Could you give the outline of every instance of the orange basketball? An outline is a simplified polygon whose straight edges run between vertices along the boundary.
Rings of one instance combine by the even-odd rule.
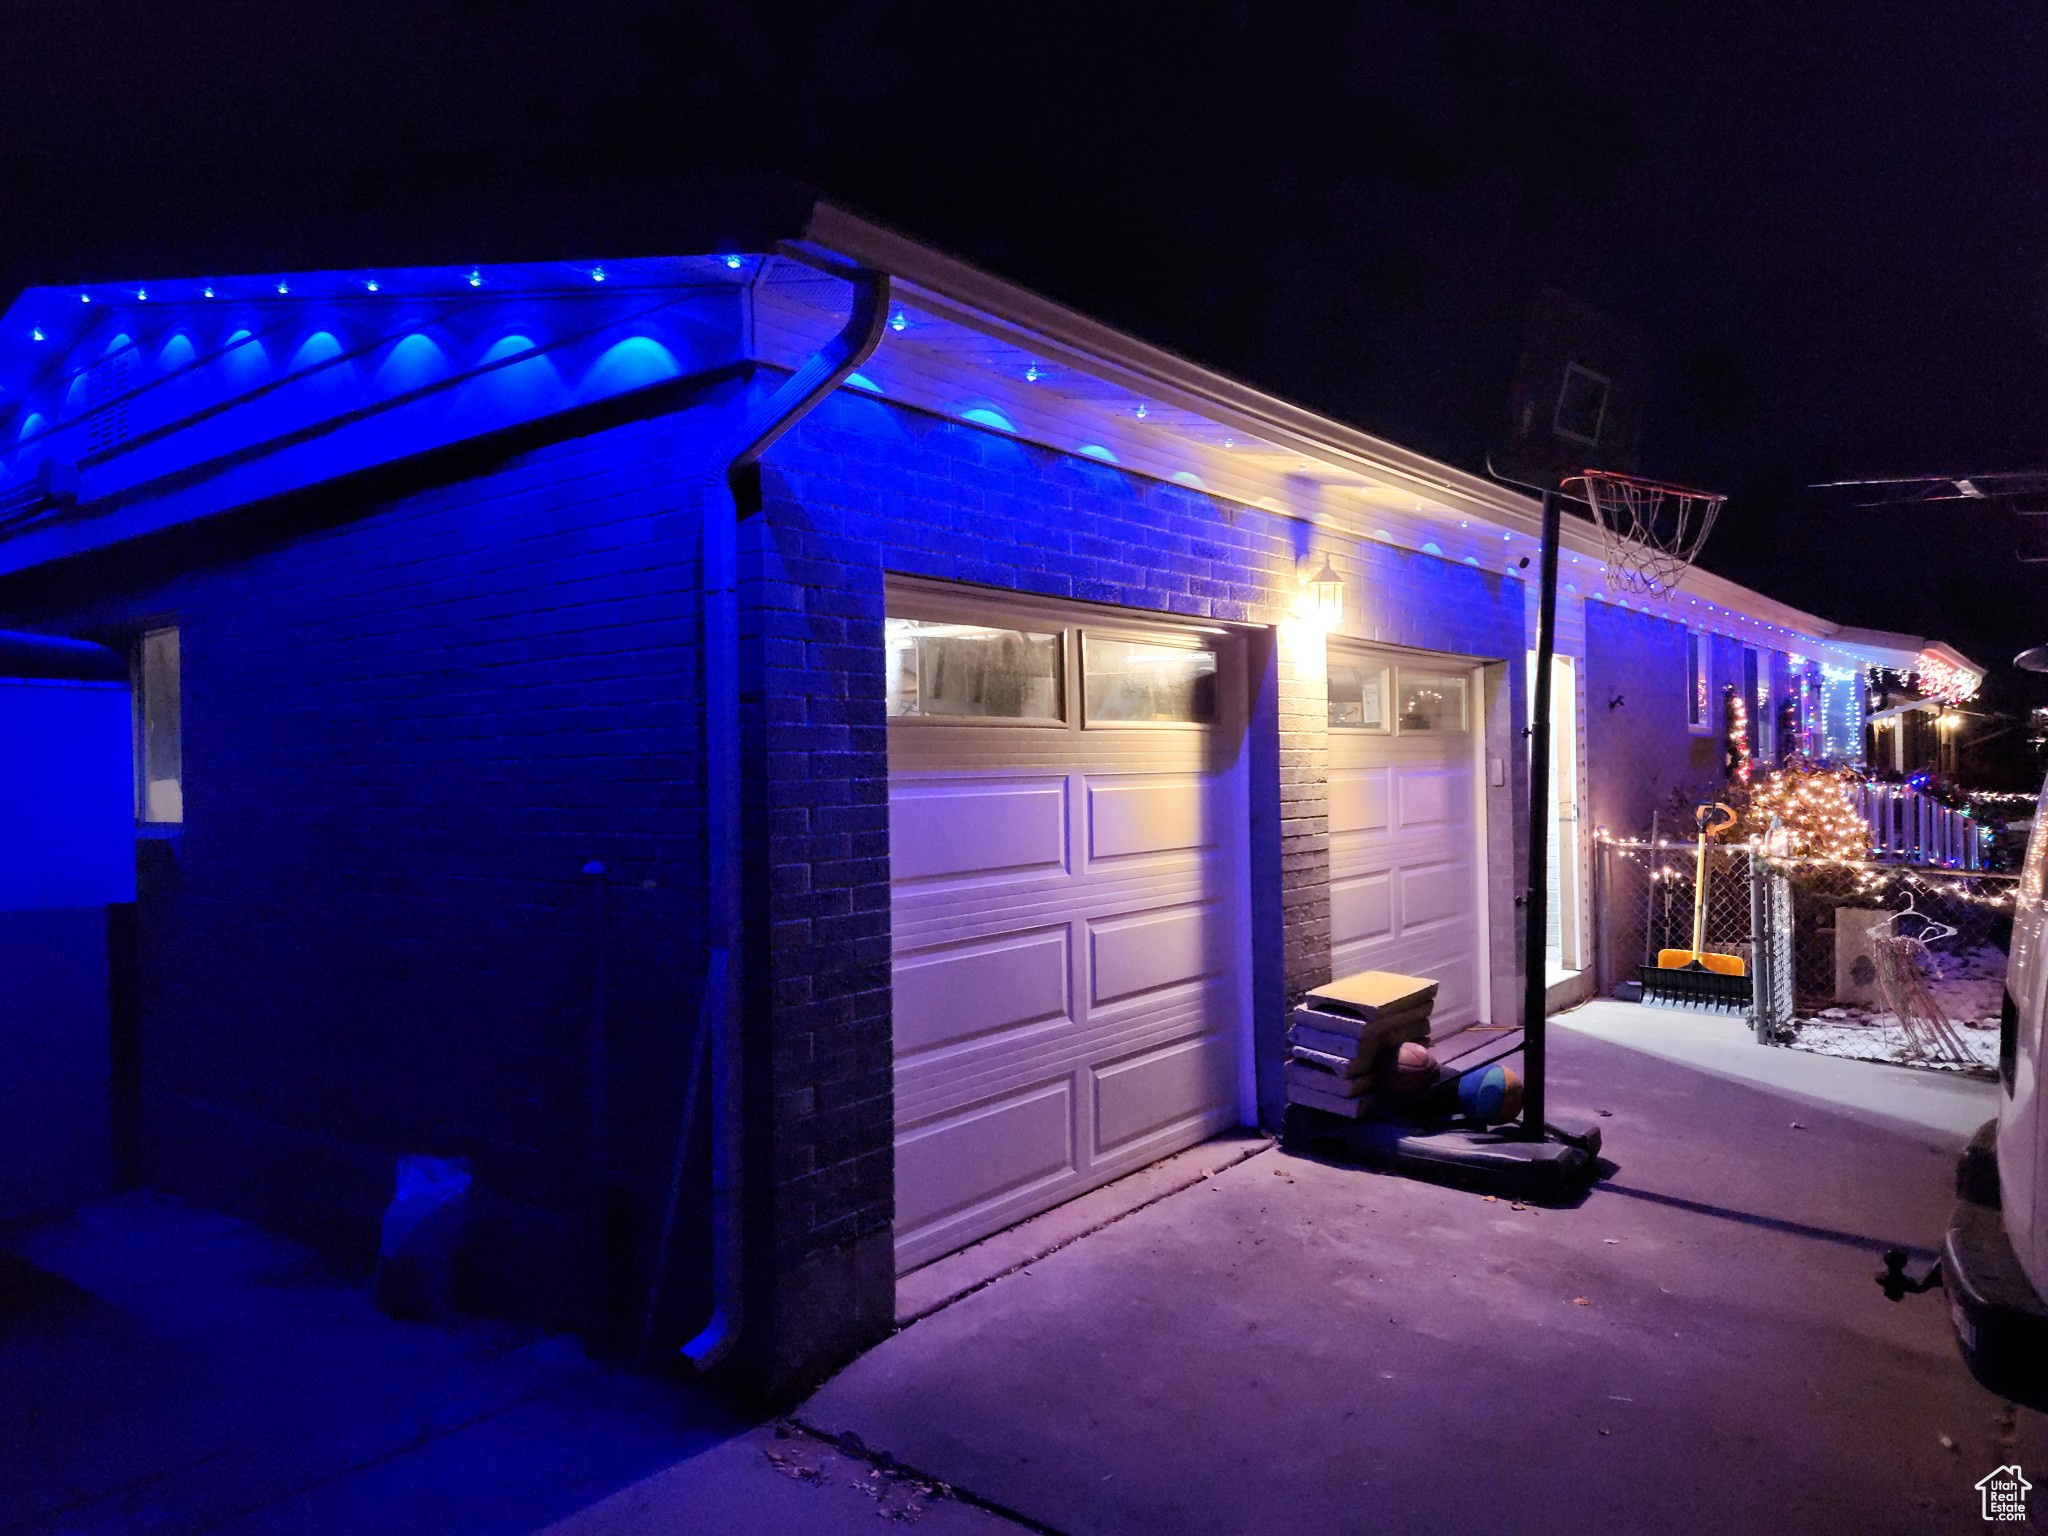
[[[1436,1083],[1439,1064],[1426,1046],[1416,1042],[1408,1042],[1400,1045],[1397,1050],[1383,1058],[1379,1073],[1380,1086],[1390,1097],[1407,1098],[1421,1094]]]

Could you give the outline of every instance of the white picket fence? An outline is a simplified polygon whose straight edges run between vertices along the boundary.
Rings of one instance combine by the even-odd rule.
[[[1982,850],[1981,827],[1973,818],[1906,785],[1865,784],[1858,791],[1859,808],[1871,833],[1874,858],[1971,870],[1980,869]]]

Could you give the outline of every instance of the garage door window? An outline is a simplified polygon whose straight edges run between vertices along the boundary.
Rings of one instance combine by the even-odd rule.
[[[1217,662],[1215,652],[1205,646],[1183,646],[1092,634],[1084,636],[1083,659],[1087,725],[1206,723],[1214,720]]]
[[[1398,723],[1402,734],[1464,731],[1467,727],[1467,679],[1459,675],[1414,671],[1404,668],[1398,672]]]
[[[1062,641],[1061,633],[1018,630],[976,624],[890,617],[886,622],[887,710],[890,717],[1002,719],[1058,722],[1064,718],[1061,693]]]
[[[1385,704],[1386,672],[1383,668],[1361,664],[1332,661],[1328,672],[1329,724],[1332,729],[1383,731],[1387,728]]]

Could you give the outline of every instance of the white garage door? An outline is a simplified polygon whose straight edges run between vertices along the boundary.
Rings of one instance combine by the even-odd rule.
[[[896,1130],[896,1241],[899,1269],[921,1264],[1237,1122],[1243,1016],[1239,871],[1244,838],[1239,671],[1226,636],[1078,619],[1069,610],[960,605],[896,594],[889,623],[890,785]]]
[[[1478,1018],[1483,954],[1479,908],[1480,834],[1474,762],[1476,718],[1472,668],[1446,659],[1333,645],[1329,654],[1332,974],[1381,969],[1435,978],[1441,983],[1433,1018],[1437,1034]]]

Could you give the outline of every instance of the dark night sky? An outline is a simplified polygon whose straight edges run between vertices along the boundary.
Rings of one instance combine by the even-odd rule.
[[[8,23],[8,90],[0,95],[0,262],[63,270],[63,252],[100,240],[203,250],[206,231],[291,208],[369,213],[398,231],[447,194],[516,185],[533,197],[618,177],[644,185],[709,168],[790,175],[1023,282],[1334,415],[1475,469],[1496,428],[1531,293],[1548,282],[1637,324],[1658,354],[1644,470],[1733,492],[1707,565],[1843,621],[1936,634],[1991,664],[2048,635],[2048,568],[2020,568],[1993,513],[1828,507],[1799,488],[1838,475],[2048,467],[2048,26],[2030,6],[1962,0],[1936,7],[1847,4],[1293,4],[930,6],[863,0],[828,7],[362,0],[353,6],[18,7]]]

